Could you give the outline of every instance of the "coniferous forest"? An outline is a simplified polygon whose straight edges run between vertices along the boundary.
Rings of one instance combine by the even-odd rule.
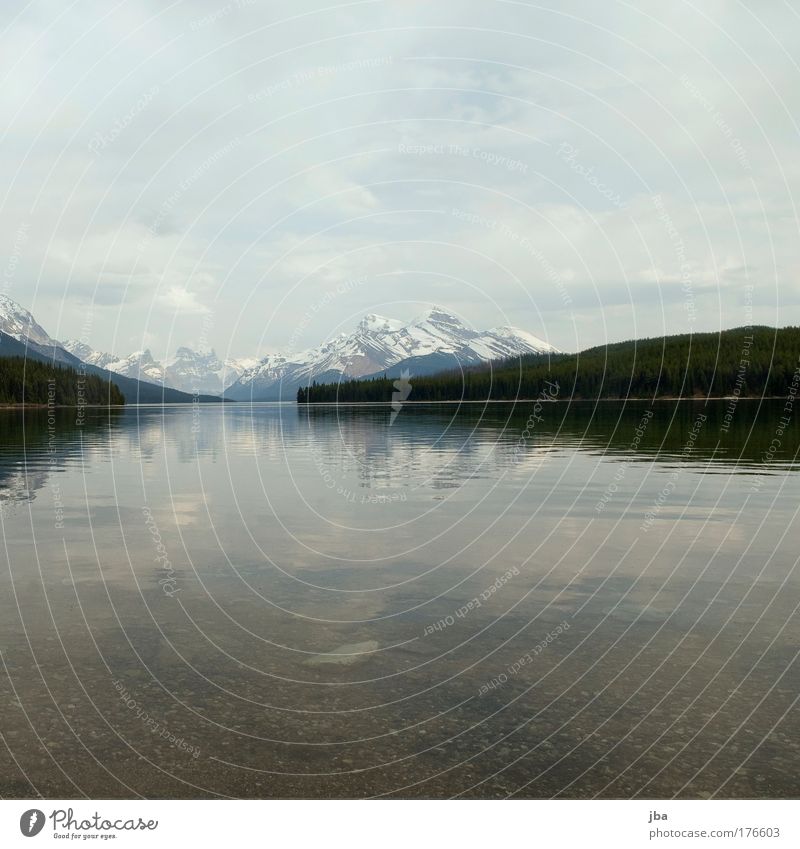
[[[687,398],[731,396],[752,397],[785,395],[797,385],[800,362],[800,328],[743,327],[717,333],[689,334],[629,341],[587,349],[577,354],[533,355],[431,375],[410,377],[411,389],[408,401],[473,401],[530,399],[540,397],[564,399]],[[297,403],[327,403],[390,402],[396,389],[393,377],[381,376],[306,387],[298,390]]]
[[[102,405],[125,405],[125,397],[114,383],[92,374],[80,374],[72,368],[20,357],[2,357],[0,361],[0,405],[45,405],[52,404],[57,406]]]

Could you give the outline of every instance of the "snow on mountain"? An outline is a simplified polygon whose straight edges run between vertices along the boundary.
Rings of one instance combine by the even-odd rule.
[[[133,353],[127,357],[109,362],[106,368],[116,373],[139,380],[160,384],[165,383],[165,370],[162,364],[154,359],[149,349],[145,349]]]
[[[508,326],[481,331],[471,329],[453,315],[438,306],[411,322],[406,323],[374,314],[365,315],[352,333],[343,333],[314,348],[298,353],[271,354],[261,359],[221,360],[213,350],[196,351],[188,347],[180,347],[173,357],[161,363],[147,349],[123,358],[97,351],[80,342],[66,341],[62,346],[83,361],[128,377],[159,384],[189,393],[222,394],[234,400],[294,398],[297,387],[315,380],[336,380],[343,376],[361,377],[378,373],[407,360],[414,360],[416,372],[427,366],[436,370],[532,353],[557,352],[553,346],[524,331]],[[24,315],[16,324],[27,320]]]
[[[97,366],[101,368],[108,369],[110,363],[118,359],[113,355],[95,351],[88,345],[82,342],[75,340],[68,340],[60,344],[60,346],[69,352],[85,363]]]
[[[456,317],[439,307],[434,307],[417,319],[407,324],[373,314],[363,318],[352,334],[342,334],[316,348],[294,355],[271,355],[243,373],[238,381],[226,390],[226,396],[238,400],[292,397],[296,388],[315,380],[335,380],[342,376],[359,377],[374,374],[406,360],[428,357],[440,364],[449,356],[453,365],[478,363],[529,353],[557,352],[553,346],[524,331],[508,326],[478,332],[467,327]]]
[[[47,346],[58,345],[35,320],[31,313],[17,304],[5,294],[0,294],[0,330],[10,336],[21,342],[28,340],[36,344]]]
[[[88,344],[75,340],[68,340],[59,344],[66,350],[86,363],[100,367],[124,376],[159,384],[164,382],[165,371],[162,365],[155,360],[149,350],[137,351],[127,357],[119,357],[112,354],[93,350]]]
[[[221,361],[213,349],[202,352],[185,347],[180,347],[173,358],[166,363],[164,370],[166,385],[186,391],[220,394],[231,384],[235,382],[246,369],[252,367],[259,361],[255,358]]]
[[[221,361],[213,350],[202,352],[195,351],[187,347],[179,347],[174,357],[163,363],[156,360],[149,349],[138,351],[126,357],[119,357],[113,354],[93,350],[89,345],[75,340],[66,340],[61,346],[86,363],[98,366],[121,375],[158,384],[189,393],[221,394],[227,386],[235,382],[243,372],[259,362],[257,358]]]

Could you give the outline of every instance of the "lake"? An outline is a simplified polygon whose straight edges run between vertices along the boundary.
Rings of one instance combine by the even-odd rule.
[[[0,411],[2,732],[0,791],[6,797],[315,797],[620,798],[797,797],[798,721],[800,428],[783,401],[538,403],[385,407],[207,406],[90,411],[79,427],[74,410]]]

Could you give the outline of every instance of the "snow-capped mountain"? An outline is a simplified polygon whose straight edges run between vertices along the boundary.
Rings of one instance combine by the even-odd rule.
[[[0,331],[21,342],[29,341],[38,345],[49,346],[58,345],[36,321],[31,313],[20,306],[4,294],[0,294]]]
[[[156,383],[164,383],[165,371],[162,365],[155,360],[149,350],[138,351],[126,357],[119,357],[112,354],[93,350],[88,344],[75,340],[67,340],[60,344],[64,349],[73,354],[87,364],[94,365],[124,376]]]
[[[335,381],[343,377],[361,377],[383,372],[400,364],[407,365],[413,374],[429,373],[449,368],[506,358],[520,354],[557,352],[553,346],[524,331],[508,326],[479,331],[467,327],[461,320],[439,307],[435,307],[414,321],[407,323],[372,314],[365,316],[352,333],[343,333],[317,347],[298,353],[272,354],[262,359],[221,360],[213,350],[200,352],[182,346],[171,359],[161,362],[155,359],[150,350],[138,351],[126,357],[96,351],[86,344],[72,340],[63,343],[63,348],[85,362],[121,375],[190,393],[224,394],[232,400],[293,400],[298,387],[314,381]]]
[[[75,369],[84,368],[85,372],[114,382],[124,394],[129,403],[191,403],[197,391],[203,401],[219,400],[219,388],[213,393],[205,392],[202,387],[189,393],[177,391],[160,380],[154,380],[153,376],[160,367],[146,351],[122,361],[117,357],[93,351],[90,346],[77,342],[61,343],[52,338],[37,322],[31,313],[4,294],[0,294],[0,356],[26,357],[35,361],[60,364]],[[244,361],[239,371],[252,365],[254,361]],[[116,373],[109,370],[110,364],[116,366]],[[228,381],[235,379],[235,373],[229,378],[225,377]]]
[[[257,358],[232,359],[224,361],[217,356],[213,349],[206,352],[199,352],[186,347],[182,347],[177,350],[175,357],[168,361],[164,369],[166,385],[188,391],[221,394],[226,388],[237,380],[247,369],[252,367],[258,362]]]
[[[214,351],[199,352],[186,347],[180,347],[174,357],[163,363],[156,360],[149,349],[138,351],[126,357],[119,357],[108,353],[96,351],[86,344],[76,340],[66,340],[61,346],[88,364],[95,365],[121,375],[162,385],[188,393],[221,394],[227,386],[235,382],[245,370],[252,367],[258,362],[257,358],[221,361]]]
[[[113,355],[103,353],[94,351],[90,346],[82,342],[75,340],[68,340],[60,344],[63,348],[85,363],[97,366],[103,368],[108,368],[108,364],[116,359]]]
[[[270,400],[294,398],[297,388],[313,381],[334,381],[343,377],[362,377],[378,373],[402,363],[408,363],[412,372],[417,374],[531,353],[558,352],[553,346],[524,331],[508,326],[482,331],[472,330],[457,318],[439,307],[434,307],[418,319],[408,324],[373,314],[365,316],[352,334],[342,334],[318,347],[298,354],[270,355],[248,370],[225,393],[226,397],[236,400]]]

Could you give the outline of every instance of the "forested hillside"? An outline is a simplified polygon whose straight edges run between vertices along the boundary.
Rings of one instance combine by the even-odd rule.
[[[563,399],[696,397],[738,395],[749,397],[786,395],[789,390],[800,361],[800,327],[783,328],[749,327],[720,332],[636,340],[592,348],[573,355],[533,355],[465,370],[408,378],[411,385],[408,401],[507,400],[545,396]],[[341,402],[391,402],[396,388],[390,377],[306,387],[298,392],[298,403]]]
[[[18,357],[1,357],[0,362],[0,404],[5,405],[27,404],[32,405],[42,405],[53,404],[59,406],[98,405],[122,405],[126,400],[115,384],[92,374],[83,375],[71,368]]]

